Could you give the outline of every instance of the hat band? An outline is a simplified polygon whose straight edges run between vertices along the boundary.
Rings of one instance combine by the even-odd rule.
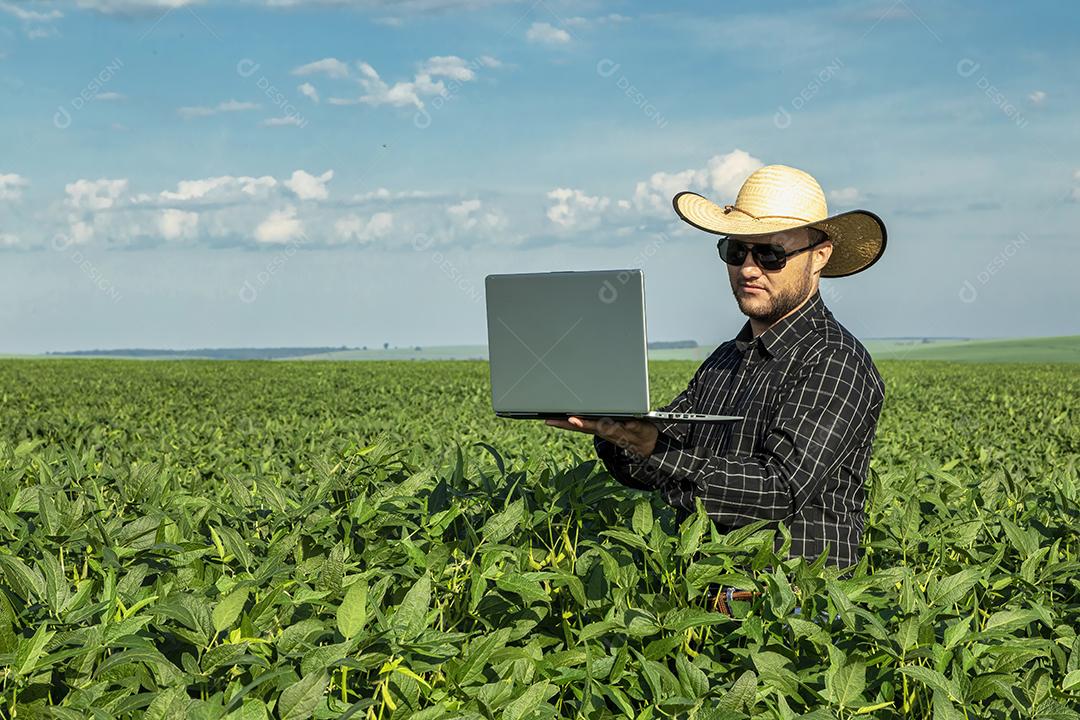
[[[791,219],[807,223],[814,221],[799,217],[782,215],[764,215],[756,216],[743,209],[733,205],[724,205],[724,214],[728,214],[733,210],[738,211],[756,220],[767,218],[774,218]]]

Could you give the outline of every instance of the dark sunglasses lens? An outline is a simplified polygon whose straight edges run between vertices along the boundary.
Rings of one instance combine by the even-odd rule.
[[[756,245],[754,248],[754,255],[755,259],[762,268],[770,270],[780,269],[784,266],[786,258],[786,254],[783,247],[778,245]]]
[[[776,245],[748,244],[729,238],[721,238],[718,242],[717,248],[720,256],[726,263],[740,267],[745,261],[747,254],[752,253],[757,264],[765,270],[780,270],[786,263],[786,254],[782,246]]]
[[[729,238],[721,238],[718,242],[718,251],[721,258],[724,262],[734,265],[741,265],[744,261],[748,252],[746,247],[742,244]]]

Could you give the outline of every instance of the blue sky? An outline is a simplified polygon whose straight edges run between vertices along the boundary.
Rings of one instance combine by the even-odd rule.
[[[812,173],[828,195],[830,213],[862,207],[880,214],[890,231],[886,256],[865,274],[823,282],[824,298],[839,320],[860,337],[915,336],[998,337],[1075,334],[1077,235],[1080,183],[1075,41],[1080,6],[1070,3],[964,3],[911,0],[853,3],[769,2],[756,7],[697,3],[423,0],[402,2],[110,0],[0,3],[0,130],[7,139],[0,161],[0,354],[113,347],[468,344],[485,342],[483,277],[494,272],[643,267],[646,274],[650,338],[721,342],[743,324],[710,236],[683,225],[670,210],[670,196],[686,188],[731,203],[746,175],[764,164],[785,163]]]

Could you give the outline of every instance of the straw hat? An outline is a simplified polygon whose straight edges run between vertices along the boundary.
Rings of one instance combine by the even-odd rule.
[[[768,165],[753,172],[742,185],[734,205],[719,206],[695,192],[680,192],[673,199],[674,208],[679,217],[691,225],[710,233],[735,236],[750,236],[767,234],[804,227],[813,227],[824,231],[833,242],[833,251],[822,273],[822,277],[839,277],[851,275],[866,269],[880,258],[886,245],[886,230],[882,219],[867,210],[853,210],[829,217],[825,196],[818,182],[806,172],[784,165]]]

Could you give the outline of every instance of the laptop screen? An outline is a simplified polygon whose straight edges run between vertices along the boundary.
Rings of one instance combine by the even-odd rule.
[[[489,275],[486,279],[488,342],[493,406],[497,412],[614,413],[643,413],[649,411],[643,272],[636,270],[617,270]]]

